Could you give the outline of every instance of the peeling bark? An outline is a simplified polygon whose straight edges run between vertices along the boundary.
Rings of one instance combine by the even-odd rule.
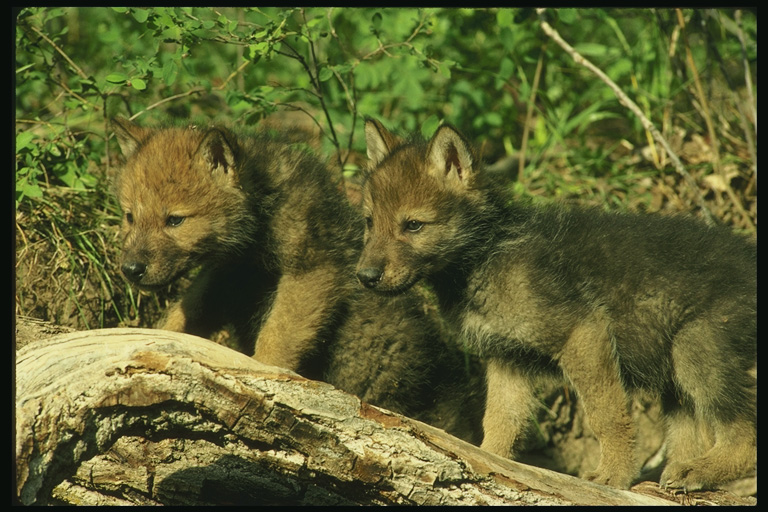
[[[286,370],[267,366],[221,345],[189,335],[146,329],[106,329],[65,334],[27,344],[16,353],[16,499],[24,504],[119,504],[164,505],[267,504],[370,505],[409,504],[430,505],[525,504],[567,505],[676,504],[675,497],[656,488],[646,494],[609,488],[565,475],[500,458],[427,425],[369,405],[324,383],[308,380]]]

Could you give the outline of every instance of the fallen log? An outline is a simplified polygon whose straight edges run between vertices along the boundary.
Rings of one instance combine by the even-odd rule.
[[[641,492],[623,491],[498,457],[423,423],[369,405],[324,383],[309,380],[286,370],[264,365],[238,352],[194,336],[157,330],[118,328],[68,333],[28,343],[16,352],[15,487],[17,500],[23,504],[69,504],[218,505],[222,504],[419,505],[533,504],[552,505],[676,505],[681,498],[647,483]],[[721,493],[701,493],[702,500],[721,503]],[[741,498],[725,493],[739,504],[755,504],[754,498]]]

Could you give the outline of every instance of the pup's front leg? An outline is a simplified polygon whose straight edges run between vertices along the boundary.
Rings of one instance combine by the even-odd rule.
[[[334,268],[318,267],[308,272],[297,274],[286,274],[280,278],[272,306],[261,328],[256,341],[254,358],[266,364],[277,366],[295,371],[299,369],[303,356],[314,348],[322,331],[331,321],[339,302],[343,299],[344,291],[338,271]]]
[[[629,411],[629,401],[620,379],[617,361],[614,357],[606,322],[600,318],[594,318],[576,327],[564,346],[560,359],[560,365],[566,377],[570,380],[583,403],[587,421],[600,442],[601,450],[600,462],[594,471],[585,476],[586,479],[624,489],[629,488],[639,469],[635,451],[634,427]]]
[[[158,328],[170,331],[186,333],[207,338],[218,328],[223,324],[221,309],[219,305],[223,299],[212,285],[216,278],[215,271],[209,268],[204,268],[199,273],[181,299],[173,304],[169,309],[163,320],[158,324]]]
[[[166,315],[158,325],[158,328],[165,330],[177,332],[186,332],[185,330],[187,323],[187,317],[184,312],[182,305],[182,301],[177,301],[167,311]]]
[[[529,422],[536,403],[533,382],[518,368],[501,360],[489,359],[486,367],[487,394],[485,414],[483,420],[484,437],[481,448],[504,457],[514,457],[514,444],[523,434]]]

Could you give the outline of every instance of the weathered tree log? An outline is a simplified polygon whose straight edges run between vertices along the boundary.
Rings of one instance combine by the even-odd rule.
[[[27,344],[16,352],[16,497],[22,504],[165,504],[172,505],[239,504],[411,504],[442,505],[501,504],[675,504],[675,497],[648,483],[647,494],[618,490],[494,456],[432,427],[367,404],[324,383],[308,380],[282,369],[267,366],[230,349],[193,336],[148,329],[107,329],[64,334]]]

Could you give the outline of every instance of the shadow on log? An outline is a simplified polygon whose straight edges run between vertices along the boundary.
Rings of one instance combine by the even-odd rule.
[[[466,505],[531,504],[554,505],[675,505],[682,499],[647,482],[635,488],[642,492],[622,491],[497,457],[430,426],[369,405],[324,383],[308,380],[285,370],[267,366],[221,345],[189,335],[149,329],[107,329],[62,334],[25,345],[16,352],[15,497],[22,504],[259,505]],[[723,504],[753,504],[757,501],[720,492],[689,495],[684,499]]]

